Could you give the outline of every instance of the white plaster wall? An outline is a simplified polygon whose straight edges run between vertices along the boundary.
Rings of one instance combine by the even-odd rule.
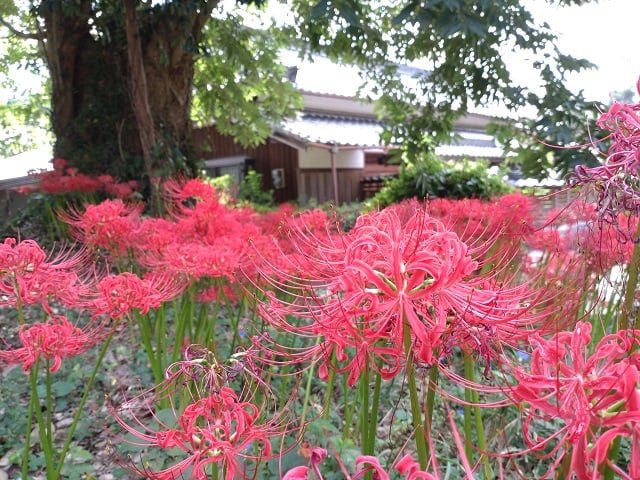
[[[303,169],[326,168],[331,168],[331,154],[330,150],[315,147],[311,147],[306,150],[299,150],[299,168]],[[340,150],[335,154],[336,164],[336,168],[364,168],[364,152],[361,150]]]

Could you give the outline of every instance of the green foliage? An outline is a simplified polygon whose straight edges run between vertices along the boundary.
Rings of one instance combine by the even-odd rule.
[[[355,203],[341,204],[340,206],[333,208],[338,221],[342,230],[346,232],[352,229],[358,217],[362,214],[363,204],[359,202],[353,202]]]
[[[473,161],[468,159],[457,161],[442,161],[432,153],[426,153],[413,162],[406,162],[398,177],[390,179],[379,193],[367,202],[367,209],[382,208],[405,199],[414,198],[422,199],[427,198],[451,198],[455,199],[470,198],[486,199],[509,192],[512,188],[502,181],[501,177],[489,175],[488,171],[489,163],[485,161]]]
[[[207,176],[204,181],[214,187],[222,196],[227,197],[233,197],[238,187],[237,183],[231,175],[227,174],[211,178]]]
[[[40,53],[37,40],[28,34],[28,29],[34,27],[27,11],[21,11],[14,1],[0,2],[0,29],[0,36],[2,43],[0,50],[0,95],[4,100],[0,104],[0,157],[8,157],[52,142],[48,131],[50,126],[49,122],[50,84],[42,73],[47,70]]]
[[[0,457],[4,456],[13,445],[9,440],[20,438],[24,433],[26,425],[26,418],[25,411],[26,407],[22,398],[24,394],[23,391],[28,388],[28,379],[24,373],[20,368],[14,368],[6,372],[3,378],[3,382],[7,385],[12,385],[12,388],[4,388],[0,389],[0,416],[4,419],[0,424]]]
[[[56,242],[66,242],[70,240],[68,226],[57,217],[56,211],[61,208],[72,205],[81,205],[81,202],[71,202],[72,195],[53,195],[37,192],[28,195],[25,206],[10,213],[9,217],[0,220],[0,237],[31,238],[39,238],[43,246],[52,245]]]
[[[262,175],[254,170],[250,170],[243,179],[239,189],[239,199],[247,201],[251,203],[259,209],[272,207],[275,202],[272,190],[264,191],[263,186]]]
[[[515,112],[527,105],[535,106],[535,138],[528,130],[524,138],[541,140],[549,144],[567,145],[557,142],[579,122],[584,126],[583,110],[587,103],[582,94],[569,91],[564,85],[567,73],[593,67],[589,62],[564,55],[555,48],[556,35],[546,23],[536,22],[523,0],[441,0],[426,2],[407,0],[382,6],[373,1],[359,2],[344,0],[333,2],[311,0],[306,2],[295,2],[300,33],[308,42],[308,52],[326,52],[330,57],[357,63],[363,67],[364,92],[377,102],[378,114],[387,121],[383,140],[391,144],[402,145],[412,154],[419,154],[427,145],[432,149],[448,137],[455,119],[467,112],[469,107],[490,104],[501,104]],[[516,84],[511,77],[504,55],[505,47],[530,61],[532,74],[524,85]],[[555,164],[569,164],[575,156],[558,154]],[[564,5],[588,3],[583,0],[557,0]],[[526,154],[532,142],[528,141],[517,153]],[[415,63],[422,68],[406,67]],[[512,131],[508,140],[515,138]]]
[[[553,171],[564,175],[570,172],[578,165],[594,166],[599,163],[598,153],[606,149],[606,143],[599,142],[603,136],[594,124],[600,113],[607,109],[600,103],[585,100],[582,93],[574,93],[567,89],[563,82],[554,82],[554,78],[559,77],[564,81],[569,72],[574,72],[593,67],[589,62],[579,60],[556,51],[553,63],[538,62],[536,66],[545,82],[545,88],[541,93],[533,92],[528,95],[528,101],[539,113],[535,118],[525,118],[513,123],[503,123],[494,125],[489,129],[505,147],[506,153],[512,153],[511,162],[519,164],[525,178],[548,178]]]
[[[298,207],[303,210],[309,210],[318,209],[322,210],[328,214],[329,218],[333,218],[339,224],[342,231],[347,232],[353,228],[358,217],[362,214],[364,205],[362,202],[343,203],[337,206],[331,201],[319,204],[315,198],[300,200]]]
[[[290,0],[287,4],[292,14],[285,25],[267,16],[262,0],[231,2],[141,2],[137,12],[142,36],[161,45],[144,50],[156,54],[147,68],[160,70],[158,76],[148,72],[149,79],[167,78],[154,86],[156,96],[149,102],[153,111],[161,95],[171,99],[169,109],[160,109],[156,123],[158,161],[190,174],[188,141],[179,130],[190,119],[170,113],[185,108],[198,123],[216,123],[220,132],[232,135],[243,146],[256,146],[270,134],[273,125],[302,106],[293,85],[285,80],[285,70],[277,54],[282,47],[297,47],[303,56],[322,53],[339,62],[361,66],[363,96],[377,100],[377,111],[387,125],[382,139],[416,154],[447,139],[456,119],[472,106],[498,102],[515,111],[525,105],[533,105],[538,111],[533,120],[513,125],[525,134],[516,137],[516,130],[501,133],[505,141],[520,140],[520,144],[512,147],[527,173],[543,176],[551,167],[544,162],[544,144],[565,145],[570,131],[577,137],[575,127],[587,127],[580,112],[589,104],[580,93],[570,92],[564,85],[566,74],[593,66],[587,62],[563,54],[553,47],[557,35],[544,23],[536,23],[523,0],[455,0],[384,2],[369,0]],[[121,1],[101,1],[87,14],[74,2],[33,2],[30,9],[15,0],[0,3],[0,26],[3,36],[10,38],[8,50],[0,52],[0,82],[13,91],[18,85],[5,82],[16,65],[42,72],[45,58],[49,58],[51,72],[56,73],[55,58],[40,51],[48,25],[41,21],[36,29],[36,16],[61,8],[65,15],[59,17],[74,29],[85,21],[91,32],[74,62],[67,63],[92,78],[72,88],[81,104],[64,106],[61,110],[78,112],[71,125],[59,125],[57,142],[62,152],[77,152],[81,163],[104,169],[108,164],[132,177],[141,169],[140,153],[127,85],[126,55],[111,58],[110,52],[126,52]],[[5,129],[24,123],[41,126],[48,93],[33,101],[21,96],[0,111],[0,122]],[[531,60],[534,74],[524,86],[514,83],[503,55],[505,47]],[[576,161],[589,164],[594,158],[587,149],[580,160],[571,152],[554,151],[553,168],[569,171]],[[5,148],[12,152],[31,139],[14,137],[14,143]],[[194,99],[183,93],[175,89],[193,83]],[[183,55],[180,65],[165,73],[161,68]],[[560,5],[583,5],[587,0],[555,0]],[[53,94],[59,108],[66,86]],[[57,71],[59,79],[72,77]],[[406,67],[417,63],[421,68]]]
[[[280,62],[279,53],[283,40],[274,24],[268,29],[247,28],[245,19],[238,10],[221,14],[211,19],[203,30],[203,40],[199,46],[202,54],[196,63],[195,92],[192,117],[201,124],[209,124],[215,119],[217,128],[221,133],[233,136],[236,142],[246,147],[259,145],[271,134],[272,126],[288,116],[292,116],[301,106],[301,97],[290,82],[286,80],[286,69]]]

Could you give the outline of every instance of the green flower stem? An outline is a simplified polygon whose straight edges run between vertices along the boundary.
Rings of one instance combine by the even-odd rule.
[[[60,452],[58,462],[59,462],[52,480],[56,480],[60,478],[60,474],[65,462],[65,459],[70,447],[74,434],[79,422],[82,413],[98,372],[102,365],[103,360],[113,336],[113,330],[105,340],[99,352],[95,362],[95,365],[85,385],[84,391],[69,428],[63,447]]]
[[[427,415],[425,421],[425,432],[429,432],[431,428],[435,403],[436,386],[438,382],[439,371],[437,367],[433,366],[430,370],[429,375],[429,382],[427,392]],[[427,452],[427,458],[430,458],[430,447],[429,443],[426,444]]]
[[[617,459],[620,447],[621,442],[621,438],[619,435],[614,441],[608,452],[608,457],[613,463]],[[603,476],[603,480],[614,480],[614,470],[608,465],[606,465]]]
[[[49,216],[49,221],[45,222],[50,241],[53,243],[56,239],[57,234],[60,239],[64,236],[61,224],[50,203],[47,198],[44,202],[46,212],[45,216]],[[56,204],[56,210],[64,208],[59,203],[57,197],[53,197]]]
[[[413,360],[414,358],[413,354],[410,328],[407,321],[404,322],[404,346],[407,358],[406,363],[407,381],[409,389],[413,426],[415,431],[416,447],[416,451],[421,469],[426,469],[429,459],[429,447],[426,438],[426,431],[422,419],[422,406],[418,396]],[[429,407],[432,411],[432,405],[430,402]],[[432,386],[430,384],[429,389],[430,394]],[[429,418],[429,426],[432,419]]]
[[[193,336],[192,327],[192,322],[194,311],[194,296],[192,288],[188,288],[185,292],[179,305],[175,302],[176,320],[176,329],[173,348],[170,363],[174,363],[179,359],[184,342],[184,338],[188,336],[190,342]]]
[[[352,397],[350,402],[348,397],[352,389],[348,387],[347,382],[347,378],[343,374],[343,391],[345,395],[344,410],[345,408],[344,423],[344,428],[342,434],[342,441],[346,441],[347,439],[351,438],[351,434],[350,429],[353,423],[352,422],[355,409],[356,400]],[[353,433],[356,434],[355,430]]]
[[[571,462],[570,450],[568,450],[558,467],[554,475],[554,480],[564,480],[568,478],[567,474],[569,470]]]
[[[360,394],[361,398],[360,411],[360,428],[361,448],[363,455],[368,455],[372,454],[369,445],[369,430],[371,421],[369,407],[369,387],[370,379],[369,362],[367,357],[360,379]]]
[[[466,439],[465,446],[465,454],[468,460],[472,463],[473,454],[473,450],[471,442],[472,436],[472,410],[471,405],[472,401],[471,388],[465,388],[464,393],[465,404],[464,407],[464,417],[463,421],[465,438]],[[469,371],[473,366],[469,360],[468,355],[465,355],[464,370],[465,368],[465,376],[468,380],[471,374]]]
[[[485,452],[487,451],[486,446],[486,438],[483,421],[482,420],[482,412],[479,406],[479,396],[477,391],[470,388],[465,388],[465,399],[468,390],[471,398],[477,438],[478,448],[481,453],[481,462],[483,465],[484,478],[488,480],[494,478],[489,459]],[[468,380],[474,383],[476,379],[475,374],[475,370],[473,358],[469,354],[465,354],[465,375]],[[468,441],[471,437],[467,437]]]
[[[16,293],[16,308],[18,316],[19,325],[24,325],[25,323],[24,309],[21,301],[20,286],[14,277],[13,287]]]
[[[25,437],[25,442],[21,467],[22,480],[28,480],[29,467],[31,439],[31,433],[33,426],[33,413],[36,408],[37,399],[35,395],[31,395],[28,412],[27,419]]]
[[[370,451],[365,453],[365,452],[362,453],[373,455],[375,452],[375,443],[377,436],[377,426],[379,409],[381,385],[382,378],[380,374],[376,372],[376,375],[372,400],[371,409],[371,413],[369,417],[370,424],[369,427],[369,435],[368,444]]]
[[[301,415],[300,420],[300,424],[301,428],[304,428],[306,419],[306,415],[308,408],[312,383],[313,378],[315,369],[315,364],[312,364],[309,368],[307,372],[307,380]],[[318,336],[316,341],[316,345],[320,343],[322,337]]]
[[[629,328],[629,317],[632,311],[637,291],[638,281],[638,271],[640,260],[640,243],[634,243],[634,246],[631,259],[628,268],[628,276],[624,299],[620,317],[619,326],[619,330],[625,330]],[[635,235],[637,239],[640,236],[640,221]]]
[[[53,401],[51,375],[49,358],[45,360],[45,387],[46,417],[45,421],[46,431],[46,442],[51,448],[52,454],[53,452]]]
[[[136,313],[135,318],[139,328],[141,342],[149,361],[155,384],[161,383],[164,378],[164,371],[156,358],[156,350],[154,350],[152,338],[154,336],[151,324],[150,314],[144,315]],[[156,312],[156,323],[159,322],[160,311]]]
[[[212,346],[214,337],[214,333],[215,319],[217,318],[220,301],[219,300],[214,303],[213,319],[210,321],[209,311],[211,306],[209,302],[199,303],[196,318],[196,324],[193,338],[198,340],[194,342],[192,339],[192,343],[197,343],[205,346],[213,352]]]
[[[241,344],[241,339],[239,333],[240,318],[242,315],[242,310],[236,309],[234,314],[229,313],[229,319],[231,326],[233,336],[232,337],[231,349],[230,352],[233,353],[237,345]],[[231,309],[227,309],[228,313],[232,311]]]
[[[329,375],[324,402],[322,416],[323,421],[328,419],[329,411],[331,405],[331,401],[333,394],[333,388],[334,390],[336,372],[333,368],[329,368]],[[331,358],[335,358],[333,354]]]
[[[164,376],[167,366],[167,339],[169,338],[169,334],[167,330],[166,309],[164,305],[161,305],[158,309],[153,312],[154,318],[154,324],[150,326],[150,332],[152,336],[155,331],[155,355],[152,348],[151,354],[153,359],[153,367],[157,375],[157,383],[164,381]]]
[[[622,300],[617,294],[614,301],[613,299],[607,302],[606,306],[606,310],[595,315],[590,315],[590,321],[592,325],[591,340],[592,345],[597,345],[601,339],[614,329],[616,325],[616,319],[618,314],[621,310],[621,304]],[[584,301],[583,305],[589,305],[588,301]]]
[[[35,413],[37,421],[40,444],[45,461],[46,474],[47,480],[57,480],[58,477],[52,476],[53,470],[53,457],[50,427],[50,425],[46,425],[41,406],[40,399],[37,389],[38,384],[37,380],[40,363],[38,359],[32,366],[30,371],[31,391],[32,396],[35,400]],[[49,406],[51,402],[47,402],[47,406]]]
[[[25,444],[21,466],[22,478],[23,480],[27,480],[28,474],[30,454],[31,432],[33,428],[33,413],[36,409],[37,397],[32,394],[30,400],[28,410],[25,437]],[[17,299],[16,308],[18,313],[19,325],[23,325],[25,322],[23,306],[20,300],[19,289],[17,282],[14,282],[14,288],[17,293]]]

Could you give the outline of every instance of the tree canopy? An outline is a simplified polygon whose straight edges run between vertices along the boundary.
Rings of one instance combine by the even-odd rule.
[[[262,1],[227,1],[47,0],[39,1],[1,0],[0,24],[3,40],[0,63],[3,88],[16,91],[15,68],[33,69],[48,76],[49,83],[35,103],[29,94],[17,95],[0,112],[4,127],[10,114],[21,112],[20,121],[41,124],[45,97],[51,98],[48,113],[55,142],[54,155],[65,157],[85,171],[107,172],[128,178],[177,171],[193,173],[195,166],[190,139],[191,122],[216,123],[221,132],[231,134],[242,144],[254,145],[264,140],[276,122],[300,108],[300,101],[278,57],[282,47],[297,49],[302,56],[326,55],[338,62],[358,65],[362,72],[361,96],[374,99],[387,128],[383,137],[389,143],[402,144],[407,152],[429,150],[451,134],[454,120],[470,109],[493,101],[516,111],[529,104],[539,112],[531,121],[502,123],[496,130],[506,141],[518,133],[525,139],[513,148],[525,162],[525,171],[543,176],[549,168],[569,169],[576,156],[564,150],[551,150],[547,145],[567,145],[587,131],[586,111],[594,111],[594,104],[564,86],[567,73],[592,66],[587,61],[568,56],[554,48],[555,35],[546,24],[537,23],[522,0],[444,0],[391,2],[379,0],[289,0],[287,19],[270,18]],[[526,85],[515,84],[505,57],[505,48],[531,58],[532,68],[540,74]],[[587,149],[578,163],[592,163],[595,158]],[[554,3],[580,5],[586,0],[560,0]],[[15,148],[5,143],[2,154]],[[406,65],[416,66],[407,76]]]

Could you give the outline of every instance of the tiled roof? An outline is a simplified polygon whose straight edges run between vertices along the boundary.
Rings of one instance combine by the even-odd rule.
[[[316,144],[331,146],[356,147],[371,148],[384,146],[379,138],[384,128],[380,123],[369,119],[337,115],[313,114],[306,113],[295,119],[287,121],[278,129],[278,133],[293,139],[305,146]],[[435,153],[446,158],[461,158],[466,157],[475,158],[500,159],[504,157],[503,150],[497,146],[493,137],[485,133],[476,131],[457,131],[458,138],[454,139],[451,144],[438,146]]]
[[[313,143],[329,145],[345,146],[378,147],[382,145],[380,138],[382,127],[379,122],[353,117],[346,117],[335,115],[324,115],[304,114],[295,119],[284,122],[281,128],[281,133],[288,134],[305,143]]]
[[[461,158],[466,157],[473,158],[500,159],[504,158],[504,151],[495,143],[495,139],[492,136],[482,132],[472,131],[458,131],[457,134],[459,138],[455,139],[449,144],[441,145],[436,148],[436,153],[442,157],[447,158]]]

